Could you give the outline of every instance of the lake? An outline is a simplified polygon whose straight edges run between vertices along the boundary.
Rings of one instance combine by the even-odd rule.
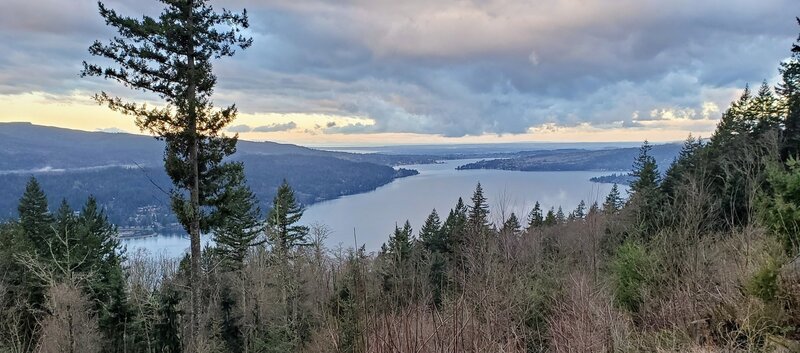
[[[454,170],[459,166],[476,160],[452,160],[439,164],[403,166],[420,171],[419,175],[398,179],[371,192],[343,197],[315,204],[307,208],[302,220],[304,224],[325,224],[332,231],[326,243],[332,247],[338,246],[351,247],[355,244],[354,230],[358,245],[365,245],[368,251],[377,250],[388,238],[397,223],[400,227],[408,219],[416,233],[434,207],[443,221],[460,196],[468,206],[477,182],[481,183],[495,222],[501,222],[501,209],[507,215],[513,212],[523,221],[537,200],[545,211],[551,207],[562,206],[566,214],[575,208],[582,199],[589,204],[595,201],[601,203],[611,188],[611,184],[600,184],[589,181],[591,177],[609,174],[614,172],[582,171],[528,172],[493,170]],[[173,236],[159,236],[155,237],[124,240],[129,252],[142,248],[155,253],[162,252],[169,256],[180,256],[189,246],[188,238]]]

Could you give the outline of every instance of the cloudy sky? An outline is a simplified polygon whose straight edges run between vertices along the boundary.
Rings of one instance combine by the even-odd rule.
[[[777,64],[788,56],[790,46],[800,30],[793,17],[800,15],[800,2],[793,0],[355,0],[215,0],[214,7],[249,10],[253,47],[215,64],[220,81],[214,97],[218,106],[235,102],[242,113],[229,130],[245,139],[282,141],[310,145],[380,145],[384,144],[539,141],[659,141],[683,139],[689,133],[708,137],[724,109],[746,83],[777,82]],[[79,78],[82,60],[90,60],[87,48],[96,39],[107,39],[113,35],[98,16],[96,2],[89,0],[2,0],[0,20],[0,121],[22,121],[87,130],[139,132],[131,120],[94,104],[89,97],[100,89],[145,102],[153,97],[129,92],[101,79]],[[158,3],[145,0],[110,0],[107,5],[127,15],[158,14]]]

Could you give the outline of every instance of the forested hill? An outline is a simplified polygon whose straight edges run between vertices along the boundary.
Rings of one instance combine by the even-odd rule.
[[[28,123],[0,123],[0,219],[8,219],[16,216],[16,205],[28,179],[33,175],[38,179],[47,193],[50,205],[54,208],[63,198],[76,207],[85,201],[86,195],[94,195],[106,209],[112,221],[121,225],[146,225],[170,223],[169,196],[165,193],[171,189],[171,183],[163,169],[163,142],[147,136],[119,133],[89,132],[33,125]],[[415,171],[393,168],[392,165],[411,163],[429,163],[434,161],[432,157],[395,155],[363,154],[324,151],[288,144],[265,142],[240,141],[233,159],[243,161],[248,182],[263,205],[268,205],[284,177],[292,184],[301,203],[308,204],[341,196],[370,191],[399,177],[414,175]]]
[[[28,123],[0,123],[0,172],[32,170],[48,168],[55,169],[67,169],[114,165],[129,165],[136,164],[157,167],[161,167],[164,147],[163,142],[148,136],[122,133],[91,132],[35,125]],[[386,165],[415,164],[430,163],[434,161],[433,157],[421,155],[360,154],[319,150],[295,145],[270,142],[257,142],[240,140],[237,145],[237,155],[291,155],[329,157],[358,162],[367,162]]]
[[[522,152],[511,158],[493,159],[483,160],[458,167],[458,169],[492,169],[530,171],[574,171],[578,170],[617,171],[630,169],[631,163],[639,152],[639,148],[616,148],[614,149],[591,150],[581,149],[565,149],[546,151],[538,151]],[[681,144],[675,143],[654,145],[652,151],[652,155],[660,166],[668,166],[677,156],[681,149]]]

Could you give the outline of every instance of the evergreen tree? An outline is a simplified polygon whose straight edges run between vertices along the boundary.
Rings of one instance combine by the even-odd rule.
[[[562,224],[566,222],[566,217],[561,206],[559,206],[557,211],[555,214],[556,224]]]
[[[764,224],[781,240],[787,255],[791,258],[800,254],[800,162],[790,156],[786,163],[787,169],[777,166],[771,166],[768,171],[768,181],[772,191],[771,195],[763,195],[759,201],[759,207]]]
[[[82,268],[91,265],[81,259],[88,253],[86,247],[75,248],[75,244],[79,243],[83,239],[79,239],[77,232],[77,219],[74,212],[65,199],[62,200],[55,214],[55,223],[54,221],[55,234],[45,239],[48,251],[42,254],[42,259],[49,262],[58,262],[59,265],[64,264],[67,266],[65,269],[76,272],[80,270],[78,261],[83,264]],[[66,252],[74,250],[81,250],[80,253],[70,254]]]
[[[546,226],[552,226],[558,224],[558,220],[553,207],[551,207],[548,211],[544,220],[543,224]]]
[[[695,170],[697,166],[697,154],[704,146],[700,138],[695,138],[690,134],[684,142],[682,146],[681,150],[676,158],[667,170],[664,179],[661,183],[660,187],[664,195],[670,198],[674,198],[676,193],[676,187],[683,183],[683,179],[687,173]]]
[[[422,244],[428,252],[429,282],[433,291],[431,300],[433,305],[438,307],[442,301],[446,279],[447,257],[451,252],[449,239],[446,238],[446,229],[441,223],[438,214],[434,208],[431,213],[427,218],[419,233],[419,237]],[[451,214],[448,218],[453,217],[453,210]]]
[[[782,160],[786,161],[791,157],[799,158],[800,149],[800,35],[792,46],[790,59],[781,64],[780,71],[782,81],[778,88],[778,92],[785,101],[786,112],[786,116],[784,120],[784,136],[783,147],[781,153]],[[796,18],[799,25],[800,23],[800,18]]]
[[[469,209],[468,222],[471,233],[472,232],[476,235],[486,235],[489,231],[490,227],[489,218],[489,208],[487,200],[483,194],[482,184],[478,183],[471,199],[472,201],[472,205]]]
[[[768,84],[764,80],[750,106],[751,110],[751,114],[755,119],[751,123],[750,131],[753,136],[757,137],[769,131],[780,129],[782,123],[786,112],[782,103],[774,94],[772,89]]]
[[[462,198],[459,198],[455,207],[456,208],[451,209],[442,227],[441,232],[442,236],[445,240],[446,244],[447,252],[450,256],[449,261],[460,261],[460,255],[463,249],[467,228],[467,208]]]
[[[518,235],[521,231],[521,225],[516,215],[512,212],[508,219],[504,223],[501,231],[503,234]]]
[[[0,248],[0,269],[8,281],[7,298],[19,298],[21,306],[15,309],[3,307],[3,304],[14,305],[9,301],[0,303],[0,311],[11,314],[12,310],[20,317],[14,334],[19,335],[20,343],[25,345],[34,344],[38,339],[37,335],[40,330],[39,323],[44,319],[43,315],[46,311],[45,285],[40,278],[17,260],[18,256],[28,254],[35,258],[49,254],[48,240],[53,236],[54,217],[48,210],[47,199],[38,182],[34,177],[29,179],[25,191],[18,204],[19,220],[16,225],[4,227],[2,242]],[[30,346],[27,351],[33,351],[34,347]]]
[[[652,147],[646,140],[641,147],[638,156],[634,162],[633,169],[631,174],[635,179],[631,185],[631,194],[634,195],[641,192],[650,192],[654,190],[658,187],[660,178],[657,165],[654,157],[650,153]]]
[[[662,199],[659,187],[660,177],[657,164],[654,158],[649,154],[652,147],[646,140],[640,150],[640,152],[634,162],[631,174],[636,178],[630,187],[631,195],[628,201],[636,204],[635,210],[640,232],[645,235],[651,235],[657,227],[659,220]]]
[[[240,28],[249,27],[245,11],[241,15],[226,11],[218,13],[204,0],[187,0],[169,1],[163,0],[165,8],[158,18],[144,16],[140,19],[123,16],[99,2],[100,14],[108,25],[116,29],[119,35],[105,45],[98,40],[88,49],[92,55],[109,59],[117,66],[105,67],[84,62],[82,76],[96,76],[115,81],[131,89],[153,92],[166,102],[166,106],[152,108],[144,104],[127,102],[101,91],[94,99],[115,111],[135,117],[138,126],[166,142],[165,167],[176,188],[172,195],[172,207],[190,237],[192,272],[192,339],[198,339],[200,300],[200,233],[210,229],[208,212],[214,212],[219,183],[227,169],[223,159],[235,151],[236,137],[230,138],[222,134],[223,128],[235,119],[237,111],[234,105],[219,110],[214,108],[211,99],[216,80],[212,70],[212,60],[234,55],[236,46],[245,50],[253,41],[240,35]],[[223,30],[224,25],[232,28]]]
[[[615,182],[612,187],[603,204],[603,211],[608,214],[614,214],[618,212],[622,207],[624,205],[624,201],[621,195],[617,184]]]
[[[36,179],[31,177],[27,184],[23,195],[19,201],[18,209],[20,226],[26,237],[33,246],[35,251],[42,255],[48,253],[47,241],[51,236],[53,231],[52,227],[54,219],[48,208],[47,198]]]
[[[286,252],[298,246],[305,246],[309,244],[307,237],[309,232],[309,228],[305,226],[297,225],[303,214],[304,208],[299,205],[295,198],[294,191],[285,179],[282,184],[278,189],[273,201],[273,206],[268,215],[267,220],[267,224],[273,233],[271,236],[276,246],[283,251]]]
[[[528,221],[527,232],[535,228],[541,227],[544,223],[544,219],[541,207],[539,202],[537,201],[534,206],[532,210],[528,213]]]
[[[573,217],[576,219],[581,219],[585,218],[586,214],[586,206],[585,201],[581,200],[576,208],[572,213]]]
[[[242,268],[248,249],[253,246],[263,244],[266,239],[258,239],[263,235],[264,227],[261,218],[261,211],[258,205],[258,201],[246,182],[242,167],[237,172],[230,175],[231,179],[227,184],[223,193],[224,200],[221,204],[219,215],[220,219],[213,231],[216,244],[216,250],[229,268],[233,270],[238,270]]]
[[[182,346],[180,317],[183,313],[180,308],[181,298],[181,292],[175,289],[175,284],[168,283],[163,285],[158,296],[158,300],[156,312],[157,318],[154,322],[154,346],[157,347],[159,352],[170,353],[179,353],[183,351]]]
[[[385,261],[382,262],[381,274],[383,279],[383,289],[385,293],[389,294],[390,300],[395,305],[403,306],[410,302],[411,296],[415,295],[414,280],[412,274],[413,272],[412,265],[417,265],[411,261],[414,244],[412,237],[412,229],[409,221],[406,221],[402,228],[395,226],[394,232],[390,237],[384,251],[381,256]]]
[[[104,211],[100,209],[95,198],[90,195],[75,221],[78,241],[83,245],[84,266],[78,270],[95,273],[87,284],[94,308],[99,320],[99,327],[105,337],[104,344],[104,351],[118,351],[127,344],[126,339],[131,339],[125,335],[133,314],[128,304],[126,289],[126,279],[123,273],[122,264],[124,258],[116,228],[109,221]]]
[[[386,253],[394,262],[399,263],[406,262],[409,258],[413,247],[412,238],[412,229],[408,219],[404,224],[403,229],[396,226],[394,232],[389,239]]]
[[[423,245],[428,251],[435,252],[447,252],[447,243],[443,236],[443,231],[441,221],[437,212],[434,208],[419,231],[419,238]]]

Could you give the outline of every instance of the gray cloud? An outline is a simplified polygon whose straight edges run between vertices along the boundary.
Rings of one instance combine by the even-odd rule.
[[[227,128],[227,131],[235,133],[243,133],[250,132],[253,130],[250,126],[243,124],[239,125],[237,125],[231,126]]]
[[[296,123],[292,121],[287,123],[275,123],[267,125],[256,127],[251,130],[254,132],[277,132],[291,130],[297,127]]]
[[[800,14],[800,5],[794,0],[738,0],[720,1],[669,0],[569,1],[346,0],[333,2],[326,0],[221,0],[213,4],[233,9],[248,8],[255,42],[252,48],[215,64],[220,83],[215,97],[220,105],[236,102],[243,113],[317,113],[373,119],[374,124],[326,125],[321,130],[327,133],[413,132],[455,136],[525,132],[532,126],[554,123],[565,127],[585,123],[600,127],[621,123],[629,128],[648,120],[663,120],[663,115],[651,115],[652,110],[684,111],[689,119],[701,119],[704,105],[709,101],[724,109],[736,88],[774,78],[778,61],[788,56],[788,48],[798,32],[793,16]],[[134,94],[103,81],[77,79],[81,61],[89,58],[85,48],[95,39],[106,39],[113,35],[97,15],[95,1],[46,0],[48,7],[21,0],[10,0],[0,17],[0,94],[41,90],[56,94],[76,89],[91,91],[106,89],[129,96]],[[156,3],[120,0],[107,4],[129,15],[154,12]],[[284,131],[296,127],[282,124],[258,127],[268,131]]]

